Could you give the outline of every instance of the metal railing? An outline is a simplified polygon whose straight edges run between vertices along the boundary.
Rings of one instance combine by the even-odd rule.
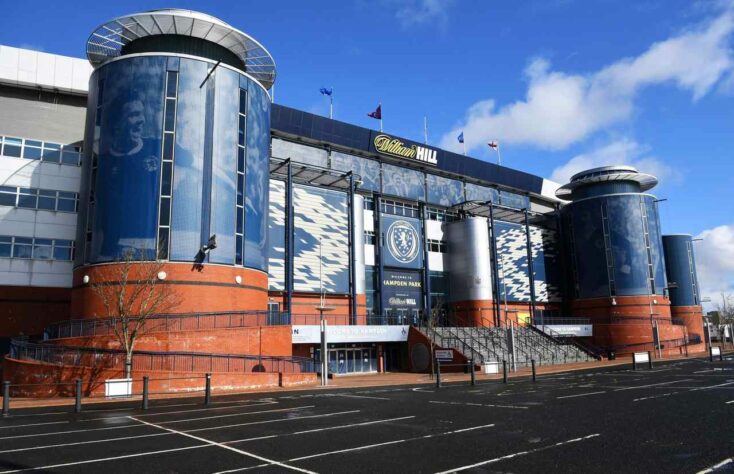
[[[320,314],[291,314],[287,312],[259,311],[245,311],[243,312],[217,312],[174,314],[159,314],[146,317],[145,324],[145,332],[165,332],[263,326],[296,325],[318,325],[320,321]],[[44,329],[44,340],[75,337],[114,335],[115,327],[119,327],[121,323],[120,319],[112,318],[95,318],[71,320],[55,323]],[[325,314],[324,318],[332,325],[405,325],[418,324],[421,315],[391,314],[359,316],[352,318],[347,314]],[[135,325],[137,318],[129,318],[129,325]]]
[[[241,355],[206,353],[137,351],[136,351],[132,354],[132,370],[196,372],[232,372],[237,373],[260,372],[308,373],[316,372],[313,359],[301,357],[285,356]],[[34,343],[13,339],[10,346],[10,358],[73,366],[88,366],[100,369],[124,367],[125,355],[123,351],[99,348],[73,347]]]

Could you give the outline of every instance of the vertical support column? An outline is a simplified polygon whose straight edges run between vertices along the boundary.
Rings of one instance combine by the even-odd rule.
[[[424,302],[424,320],[427,320],[432,317],[432,311],[431,294],[429,268],[427,231],[426,218],[425,203],[421,202],[419,205],[419,213],[421,217],[422,234],[422,247],[424,267],[422,277],[422,282]]]
[[[383,276],[382,234],[381,217],[381,195],[377,194],[374,194],[374,198],[375,208],[373,214],[374,218],[375,248],[377,252],[376,258],[377,280],[375,287],[375,292],[379,295],[376,299],[378,313],[379,317],[378,321],[383,321],[384,314],[383,301],[383,292],[382,288]]]
[[[499,275],[498,264],[498,258],[495,229],[494,226],[494,204],[489,200],[489,218],[488,223],[491,248],[491,255],[493,290],[494,295],[493,302],[495,317],[495,326],[500,328],[501,324],[500,293]]]
[[[527,207],[524,211],[525,222],[527,254],[528,264],[528,274],[530,290],[530,294],[531,324],[534,320],[536,304],[535,296],[534,273],[532,253],[532,243],[530,235],[528,210]]]
[[[293,323],[292,299],[293,289],[293,276],[294,246],[293,230],[294,225],[293,212],[292,174],[292,167],[291,160],[287,159],[287,174],[285,204],[286,221],[285,230],[285,277],[286,305],[290,322]]]
[[[560,262],[571,262],[567,257],[567,252],[565,239],[565,235],[563,231],[563,219],[561,217],[560,204],[556,206],[557,243]],[[565,263],[561,265],[562,275],[562,309],[563,313],[570,314],[570,309],[568,303],[571,298],[570,291],[568,291],[568,275],[567,266]]]
[[[355,241],[354,236],[354,177],[351,171],[348,174],[349,190],[347,196],[348,226],[349,272],[350,307],[349,312],[351,325],[355,325],[357,318],[356,289]]]

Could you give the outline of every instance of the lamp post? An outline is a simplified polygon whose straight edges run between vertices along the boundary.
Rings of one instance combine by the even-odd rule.
[[[336,308],[330,306],[326,306],[322,275],[322,239],[320,236],[319,241],[319,269],[320,297],[319,304],[314,308],[319,311],[320,317],[320,336],[321,372],[321,386],[328,386],[328,361],[327,322],[324,318],[324,312],[333,310]]]

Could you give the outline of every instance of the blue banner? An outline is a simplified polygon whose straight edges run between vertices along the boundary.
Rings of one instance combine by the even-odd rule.
[[[421,225],[420,220],[413,218],[404,217],[382,214],[382,238],[383,240],[381,252],[384,266],[403,268],[420,269],[423,267],[423,259]]]

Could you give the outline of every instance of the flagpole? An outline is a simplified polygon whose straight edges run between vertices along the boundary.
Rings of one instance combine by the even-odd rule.
[[[427,116],[424,116],[424,142],[427,146],[428,142],[428,135],[427,120]]]
[[[463,150],[463,154],[465,157],[466,153],[466,147],[465,140],[462,141]]]
[[[330,119],[333,119],[333,86],[331,89],[331,94],[329,95],[330,99]]]
[[[382,134],[383,130],[383,122],[382,117],[381,104],[381,100],[378,105],[379,105],[380,109],[380,131]]]
[[[497,149],[498,161],[498,165],[501,166],[501,162],[500,145],[498,141],[497,143]]]

